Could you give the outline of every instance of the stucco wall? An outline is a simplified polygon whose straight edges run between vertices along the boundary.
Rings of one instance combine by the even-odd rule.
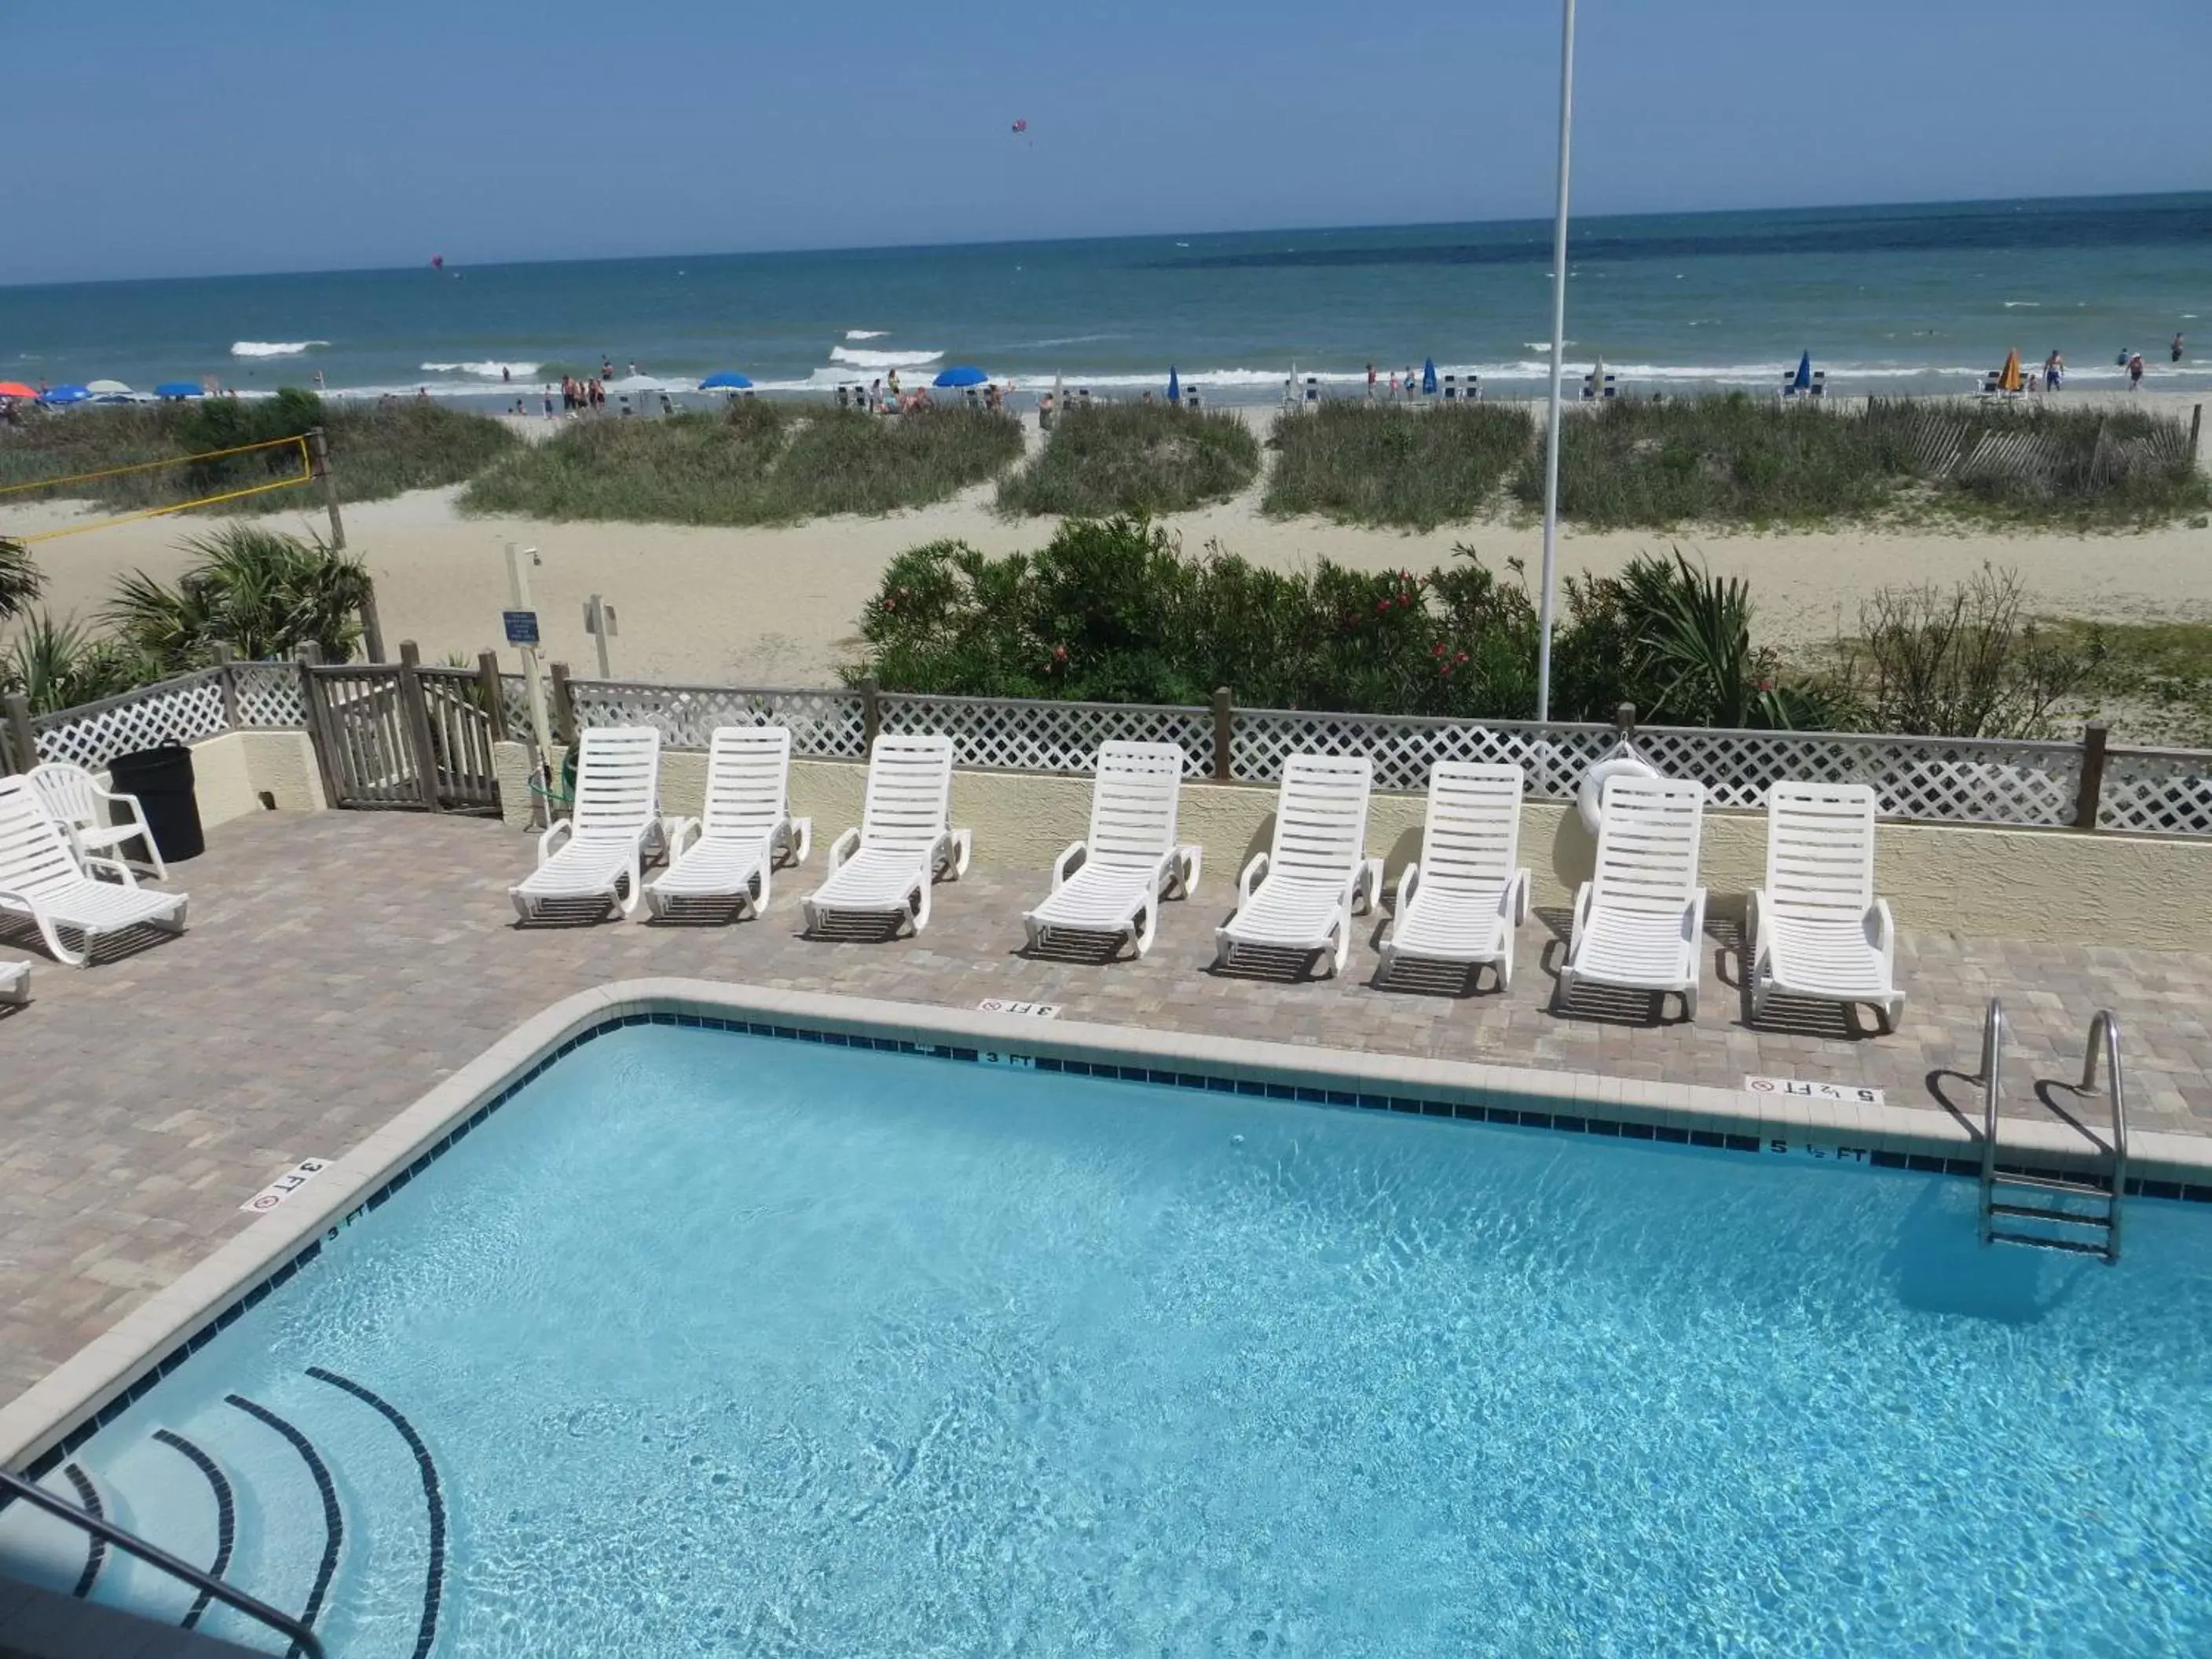
[[[311,741],[303,731],[249,731],[227,732],[192,744],[194,791],[203,829],[267,810],[322,811],[326,805]],[[111,787],[106,772],[94,774],[102,787]],[[260,799],[265,792],[271,799],[268,805]]]
[[[1883,823],[1877,836],[1876,882],[1903,928],[2046,942],[2212,951],[2212,840],[1950,825]],[[1060,851],[1086,833],[1091,782],[1085,777],[962,770],[954,775],[953,823],[973,829],[978,866],[1045,874]],[[1276,794],[1273,786],[1186,782],[1180,799],[1180,836],[1203,848],[1206,886],[1225,894],[1245,863],[1268,843]],[[1589,872],[1595,848],[1571,805],[1545,803],[1523,807],[1521,848],[1537,905],[1565,906]],[[1762,879],[1766,842],[1763,813],[1711,811],[1705,820],[1701,865],[1712,915],[1740,914],[1746,893]],[[795,759],[789,784],[793,812],[812,817],[818,847],[860,818],[866,769],[857,763]],[[1377,793],[1370,806],[1368,852],[1384,858],[1389,882],[1419,854],[1425,797]],[[703,797],[705,756],[687,751],[663,755],[662,799],[665,811],[696,816]],[[506,744],[501,763],[521,776],[522,745]],[[520,795],[501,770],[503,793],[511,803]]]

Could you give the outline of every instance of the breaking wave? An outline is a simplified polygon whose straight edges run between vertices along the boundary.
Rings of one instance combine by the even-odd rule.
[[[854,329],[847,331],[844,337],[848,341],[861,341],[884,337],[890,331]]]
[[[517,361],[503,362],[496,360],[471,362],[424,362],[418,366],[422,371],[431,373],[459,373],[493,379],[499,379],[503,370],[518,379],[526,379],[537,374],[541,366],[538,362]]]
[[[852,349],[841,346],[832,349],[830,355],[832,363],[859,369],[884,369],[919,368],[939,362],[945,355],[942,350],[881,350]]]
[[[314,347],[330,345],[328,340],[307,340],[295,342],[237,341],[230,346],[230,356],[244,358],[264,358],[301,355]]]

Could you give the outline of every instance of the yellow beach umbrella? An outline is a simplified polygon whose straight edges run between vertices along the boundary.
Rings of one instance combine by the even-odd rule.
[[[2015,347],[2009,351],[1999,376],[1998,389],[2002,392],[2014,393],[2021,392],[2023,384],[2019,350]]]

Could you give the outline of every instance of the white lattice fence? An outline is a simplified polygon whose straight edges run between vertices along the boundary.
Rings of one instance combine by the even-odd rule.
[[[641,684],[570,680],[570,691],[578,726],[650,725],[660,729],[665,744],[676,749],[706,750],[718,726],[782,726],[792,731],[794,754],[820,757],[858,757],[864,752],[862,699],[856,691],[658,686]]]
[[[2110,830],[2212,835],[2212,756],[2201,752],[2113,749],[2107,751],[2099,818],[2100,826]]]
[[[1176,743],[1184,751],[1186,776],[1204,776],[1211,771],[1212,755],[1212,710],[1202,707],[1021,701],[884,693],[879,703],[883,732],[894,735],[945,733],[954,738],[957,763],[979,768],[1081,773],[1092,771],[1100,745],[1108,741]]]
[[[298,665],[292,663],[239,663],[229,667],[238,726],[248,729],[298,729],[306,726],[307,719]]]
[[[1814,733],[1734,732],[1644,727],[1633,739],[1642,754],[1664,774],[1702,781],[1716,805],[1759,808],[1771,785],[1780,781],[1861,783],[1875,788],[1882,816],[1903,818],[2044,826],[2070,825],[2076,811],[2081,751],[2075,745]]]
[[[1234,717],[1231,747],[1236,776],[1255,781],[1279,781],[1286,757],[1298,753],[1367,757],[1373,762],[1375,787],[1387,791],[1425,791],[1432,766],[1443,760],[1517,764],[1523,769],[1532,796],[1557,799],[1571,793],[1586,770],[1615,740],[1613,727],[1598,725],[1501,722],[1485,725],[1443,720],[1277,710],[1237,710]]]
[[[190,743],[228,730],[220,670],[207,670],[161,683],[119,696],[33,720],[32,725],[40,761],[69,761],[96,770],[104,768],[113,757],[159,744]]]

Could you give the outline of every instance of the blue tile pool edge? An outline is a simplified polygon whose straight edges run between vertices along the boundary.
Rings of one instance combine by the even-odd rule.
[[[276,1211],[264,1215],[0,1411],[0,1466],[42,1477],[263,1298],[314,1261],[337,1230],[380,1206],[550,1066],[605,1033],[643,1025],[720,1030],[778,1039],[1336,1107],[1669,1144],[1725,1153],[1792,1157],[1978,1178],[1978,1136],[1949,1115],[1923,1109],[1850,1107],[1705,1088],[1030,1018],[702,981],[647,980],[617,982],[563,1000],[527,1021],[423,1096]],[[2212,1203],[2212,1139],[2136,1134],[2131,1155],[2130,1196]],[[2079,1176],[2095,1168],[2075,1135],[2008,1120],[2035,1163],[2003,1163],[2008,1171]]]

